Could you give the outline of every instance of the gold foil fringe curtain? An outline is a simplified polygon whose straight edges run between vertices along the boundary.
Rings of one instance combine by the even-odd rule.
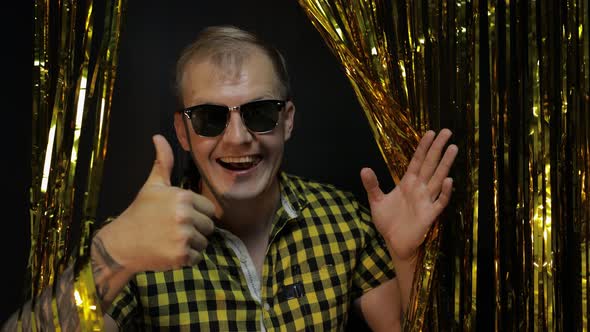
[[[408,30],[408,26],[394,24],[397,22],[392,16],[406,17],[397,12],[398,8],[385,1],[312,1],[300,0],[299,2],[328,45],[339,59],[365,113],[377,143],[396,184],[403,175],[421,135],[429,125],[425,93],[426,87],[424,60],[424,36]],[[421,278],[415,283],[413,295],[420,299],[412,301],[407,315],[414,325],[421,325],[424,314],[423,307],[414,304],[428,302],[428,291],[437,258],[432,254],[437,252],[438,240],[437,236],[438,226],[435,226],[428,237],[426,255],[419,259],[421,268],[418,274]],[[408,37],[396,39],[396,36]]]
[[[98,2],[102,7],[96,7],[93,1],[61,1],[39,0],[34,2],[32,140],[32,177],[30,195],[31,248],[28,267],[30,279],[30,288],[24,296],[35,298],[47,285],[52,285],[70,263],[76,262],[75,283],[75,296],[79,311],[82,330],[95,330],[102,325],[102,317],[96,298],[92,273],[87,262],[89,254],[88,240],[94,222],[107,144],[112,94],[116,71],[120,30],[123,16],[124,0]]]
[[[405,322],[406,330],[421,330],[589,330],[588,279],[590,272],[589,222],[590,120],[590,7],[587,0],[472,1],[404,0],[389,1],[299,0],[301,6],[339,60],[355,91],[395,181],[402,175],[418,135],[428,129],[452,128],[460,152],[453,170],[455,190],[451,204],[427,243],[424,264],[415,279],[413,299]]]

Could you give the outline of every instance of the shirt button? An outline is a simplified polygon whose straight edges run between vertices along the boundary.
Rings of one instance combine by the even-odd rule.
[[[266,301],[263,306],[263,307],[265,311],[269,311],[270,310],[270,306]]]

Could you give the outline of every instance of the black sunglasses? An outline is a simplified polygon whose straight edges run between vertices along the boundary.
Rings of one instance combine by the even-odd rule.
[[[279,112],[283,110],[286,102],[282,100],[258,100],[241,105],[230,107],[221,105],[203,104],[189,107],[181,111],[191,120],[192,127],[196,134],[206,137],[214,137],[223,133],[229,122],[230,111],[239,109],[243,123],[250,132],[257,133],[266,133],[271,131],[277,126],[279,117]]]

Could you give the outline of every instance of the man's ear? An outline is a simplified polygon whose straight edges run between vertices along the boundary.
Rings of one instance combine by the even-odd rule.
[[[284,119],[283,123],[284,127],[284,140],[285,142],[291,137],[292,129],[293,131],[294,119],[295,111],[296,109],[294,103],[291,101],[287,101],[285,105]]]
[[[188,141],[191,137],[187,137],[187,131],[185,126],[187,125],[186,122],[185,124],[186,118],[184,114],[180,112],[176,112],[174,115],[174,125],[177,138],[182,148],[186,151],[190,151],[190,146],[188,142]]]

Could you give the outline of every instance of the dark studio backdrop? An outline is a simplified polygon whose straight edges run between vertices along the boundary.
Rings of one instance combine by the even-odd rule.
[[[429,1],[385,1],[381,3],[400,5],[394,20],[400,45],[428,30],[423,59],[398,48],[397,56],[413,57],[407,61],[425,70],[415,79],[425,81],[429,110],[441,116],[437,124],[452,128],[461,151],[451,173],[455,180],[454,196],[446,216],[437,275],[434,300],[428,303],[438,314],[432,317],[448,330],[515,330],[552,324],[562,330],[581,330],[589,314],[582,304],[582,273],[590,273],[581,256],[581,247],[588,248],[587,200],[588,148],[588,80],[588,49],[590,13],[587,0],[563,1]],[[119,64],[112,105],[108,151],[99,198],[98,220],[120,213],[130,203],[150,172],[154,157],[151,136],[161,132],[178,148],[172,129],[172,111],[177,107],[172,89],[174,63],[180,51],[202,27],[213,24],[233,24],[258,33],[284,52],[290,68],[297,111],[293,136],[286,146],[285,170],[350,189],[364,203],[365,195],[358,173],[363,166],[374,167],[386,191],[393,186],[362,111],[339,64],[295,0],[226,1],[150,1],[128,0],[120,46]],[[19,306],[29,246],[28,192],[31,174],[32,6],[43,1],[10,1],[0,6],[0,74],[2,118],[2,200],[4,223],[0,233],[2,281],[1,320]],[[532,246],[532,238],[543,239],[547,247]],[[552,216],[537,223],[541,208]],[[93,1],[96,11],[104,10],[104,1]],[[424,10],[403,11],[411,3]],[[86,4],[92,1],[71,0],[64,3]],[[555,265],[544,259],[555,254]],[[418,34],[402,32],[414,26]],[[553,226],[552,238],[543,236]]]
[[[172,114],[177,105],[173,92],[174,64],[182,48],[193,39],[199,30],[207,25],[230,24],[255,32],[281,50],[285,56],[290,70],[294,101],[297,109],[293,136],[286,146],[284,167],[286,171],[336,185],[352,192],[365,204],[367,199],[359,175],[361,167],[368,166],[375,170],[384,190],[392,190],[393,184],[360,106],[339,64],[295,0],[226,1],[146,1],[130,0],[128,4],[121,36],[119,63],[112,106],[107,158],[105,164],[97,220],[120,213],[129,205],[151,170],[154,154],[151,138],[153,134],[162,133],[180,154],[172,123]],[[3,140],[7,142],[4,154],[10,176],[4,176],[7,197],[4,201],[7,218],[1,240],[1,252],[6,255],[3,269],[2,296],[0,311],[2,322],[17,308],[21,299],[23,275],[29,248],[27,201],[27,187],[30,183],[31,119],[30,115],[31,81],[31,27],[32,7],[25,7],[19,17],[18,25],[3,23],[2,33],[12,45],[23,45],[17,51],[8,54],[11,65],[6,68],[9,87],[3,87],[4,106],[9,110],[10,131],[3,132]],[[357,322],[351,323],[357,327],[362,326]]]

